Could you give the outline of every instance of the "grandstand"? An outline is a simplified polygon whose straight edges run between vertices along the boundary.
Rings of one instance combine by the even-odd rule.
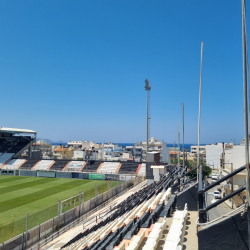
[[[96,172],[98,168],[102,162],[101,161],[97,161],[92,160],[88,161],[88,162],[84,168],[84,172]]]
[[[87,162],[86,161],[66,160],[56,160],[58,159],[52,160],[46,159],[42,160],[38,159],[10,159],[14,155],[7,153],[1,156],[0,157],[0,164],[3,164],[2,168],[11,170],[15,169],[26,170],[30,170],[34,171],[41,170],[60,171],[73,172],[99,173],[104,174],[119,174],[142,175],[146,175],[146,163],[130,162],[110,162],[96,161],[92,160]]]
[[[95,225],[86,229],[75,237],[67,242],[61,249],[76,250],[76,249],[95,250],[120,250],[124,249],[131,250],[141,249],[145,250],[150,249],[156,249],[160,246],[162,247],[158,249],[182,249],[188,212],[187,211],[187,204],[183,210],[175,211],[176,201],[176,195],[171,195],[170,178],[164,176],[160,182],[149,185],[130,196],[125,200],[112,209],[113,213]],[[167,226],[171,229],[167,232]]]
[[[64,170],[65,171],[70,171],[81,172],[82,167],[86,166],[85,165],[85,161],[73,161],[69,162]]]
[[[118,167],[119,167],[120,163],[118,162],[105,162],[102,164],[101,165],[97,172],[100,173],[104,173],[115,174]]]
[[[24,150],[29,149],[29,157],[31,157],[31,148],[32,144],[35,139],[36,133],[35,131],[25,129],[21,129],[9,128],[1,127],[0,130],[0,168],[3,168],[6,164],[10,162],[12,158],[16,158],[19,157]],[[28,136],[25,134],[31,134],[35,135],[35,136]]]
[[[134,162],[122,162],[122,164],[119,170],[119,174],[128,173],[133,173],[135,174],[138,168],[139,164],[140,163]]]
[[[67,160],[55,160],[55,163],[51,166],[50,170],[53,171],[63,171],[64,169],[71,161]]]
[[[27,160],[26,162],[19,167],[19,169],[31,170],[39,161],[37,160]]]
[[[4,164],[3,169],[8,169],[13,170],[18,169],[21,165],[25,163],[27,161],[24,159],[14,159],[12,160],[5,165]]]
[[[141,175],[146,175],[146,163],[141,163],[143,164],[140,164],[136,172],[136,174]]]
[[[55,162],[54,160],[42,160],[38,162],[37,161],[37,165],[36,163],[32,168],[32,170],[49,170],[50,168]]]

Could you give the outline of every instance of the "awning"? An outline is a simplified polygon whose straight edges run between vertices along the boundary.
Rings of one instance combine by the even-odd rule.
[[[20,133],[36,134],[36,132],[32,130],[26,129],[10,128],[4,127],[0,127],[0,132],[11,133],[13,134]]]

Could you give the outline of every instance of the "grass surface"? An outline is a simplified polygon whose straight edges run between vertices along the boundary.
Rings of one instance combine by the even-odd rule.
[[[93,180],[67,179],[53,178],[6,176],[0,175],[0,242],[3,242],[25,231],[26,213],[29,213],[29,229],[34,227],[58,215],[58,200],[64,200],[72,196],[79,194],[80,191],[84,192],[84,200],[87,201],[95,196],[95,185],[97,185],[97,192],[100,194],[107,191],[107,181]],[[110,189],[118,184],[116,181],[109,181]],[[63,213],[75,206],[71,204],[68,206],[64,207]],[[79,204],[77,201],[75,205]]]

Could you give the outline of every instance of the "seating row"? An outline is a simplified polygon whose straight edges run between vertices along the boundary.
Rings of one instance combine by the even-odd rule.
[[[166,228],[166,224],[167,222],[166,218],[165,218],[162,223],[155,223],[153,226],[152,230],[149,235],[148,234],[147,240],[145,244],[142,249],[143,250],[151,250],[156,249],[158,245],[160,240],[162,237],[163,230]]]
[[[104,162],[101,166],[98,172],[100,173],[104,173],[115,174],[118,167],[120,163],[118,162]]]
[[[69,163],[64,171],[79,171],[82,167],[85,162],[86,161],[73,161],[69,162]]]
[[[35,165],[34,166],[32,169],[33,170],[46,170],[53,164],[54,164],[55,161],[53,160],[42,160],[40,161]]]
[[[172,224],[171,226],[165,242],[163,250],[175,250],[182,249],[183,242],[185,231],[186,225],[186,221],[188,213],[187,204],[185,204],[185,207],[183,211],[176,211],[173,218]]]
[[[0,152],[0,169],[2,165],[6,162],[11,159],[11,157],[15,154],[13,153],[3,153],[1,154]]]
[[[14,170],[19,168],[19,166],[20,166],[25,162],[27,161],[24,159],[13,159],[2,168],[5,169]]]
[[[146,163],[142,163],[140,169],[138,173],[140,175],[146,175]]]
[[[102,222],[80,234],[65,245],[63,248],[72,249],[103,249],[110,250],[116,247],[123,248],[128,246],[128,242],[135,242],[130,247],[131,249],[133,245],[138,246],[144,231],[147,229],[141,227],[148,219],[152,214],[154,219],[159,216],[160,212],[164,205],[162,201],[163,197],[169,197],[169,189],[165,189],[161,192],[157,194],[157,191],[165,184],[168,179],[165,176],[160,182],[153,184],[142,189],[129,197],[123,202],[118,205],[114,208],[114,213]],[[154,193],[154,196],[150,195]],[[124,241],[127,243],[124,245]],[[141,236],[139,237],[134,237],[135,236]]]

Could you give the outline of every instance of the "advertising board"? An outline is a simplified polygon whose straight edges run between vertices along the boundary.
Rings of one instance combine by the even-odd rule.
[[[54,178],[55,176],[55,172],[49,171],[37,171],[37,176],[40,177],[49,177]]]
[[[117,174],[105,174],[105,180],[119,180],[119,175]]]
[[[105,175],[103,174],[89,174],[89,179],[98,180],[105,180]]]
[[[122,181],[127,181],[131,179],[133,179],[131,178],[135,176],[127,175],[119,175],[119,180]]]

